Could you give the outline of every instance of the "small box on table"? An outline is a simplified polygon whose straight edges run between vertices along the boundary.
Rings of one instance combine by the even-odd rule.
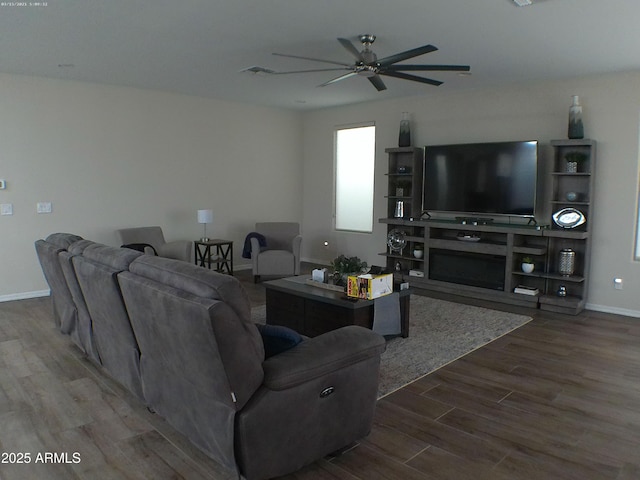
[[[365,275],[352,276],[348,276],[347,283],[347,296],[352,297],[366,299],[374,299],[389,294],[393,292],[393,274],[384,274],[380,275],[364,274]]]

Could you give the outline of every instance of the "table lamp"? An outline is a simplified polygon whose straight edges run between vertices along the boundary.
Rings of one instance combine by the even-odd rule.
[[[204,228],[204,232],[203,236],[200,240],[203,242],[208,242],[209,240],[206,234],[206,225],[213,222],[213,211],[210,209],[202,209],[197,211],[197,222],[203,224]]]

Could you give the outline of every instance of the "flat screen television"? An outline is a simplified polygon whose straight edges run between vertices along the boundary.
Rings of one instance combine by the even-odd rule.
[[[496,216],[510,216],[533,217],[535,212],[538,146],[537,141],[513,141],[509,142],[439,145],[426,146],[424,153],[423,210],[430,214],[441,213],[491,217]]]

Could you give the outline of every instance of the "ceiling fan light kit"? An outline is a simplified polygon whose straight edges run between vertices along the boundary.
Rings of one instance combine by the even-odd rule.
[[[257,75],[273,74],[275,71],[264,67],[256,66],[251,66],[240,70],[240,74],[245,72]]]
[[[370,34],[363,34],[358,37],[364,48],[360,52],[349,39],[343,38],[338,38],[339,43],[356,59],[354,63],[348,63],[302,56],[274,53],[273,55],[331,64],[336,65],[337,67],[322,69],[301,70],[280,72],[272,72],[276,74],[286,74],[331,71],[347,71],[337,77],[325,82],[319,86],[323,87],[354,76],[365,77],[379,92],[388,89],[380,76],[387,76],[437,86],[442,85],[441,81],[415,75],[407,72],[446,71],[469,72],[471,68],[467,65],[439,65],[405,64],[399,63],[409,59],[439,50],[434,45],[426,45],[378,59],[376,54],[370,49],[377,36]]]

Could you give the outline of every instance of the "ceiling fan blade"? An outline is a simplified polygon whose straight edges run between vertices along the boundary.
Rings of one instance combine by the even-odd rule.
[[[323,87],[337,82],[351,77],[357,75],[356,72],[352,72],[345,74],[328,81],[318,86]]]
[[[384,58],[377,61],[378,64],[382,66],[387,66],[395,63],[438,50],[436,46],[430,45],[424,45],[426,46],[419,47],[403,52],[398,53]]]
[[[351,70],[351,68],[349,67],[344,67],[340,68],[336,68],[318,69],[303,70],[289,71],[279,72],[275,71],[270,74],[274,75],[291,74],[304,73],[323,72],[332,71]]]
[[[272,55],[274,55],[283,57],[300,59],[319,62],[333,64],[347,67],[351,67],[351,65],[346,63],[328,60],[320,59],[309,57],[300,56],[277,53],[272,53]]]
[[[362,62],[364,61],[360,52],[352,43],[352,42],[347,39],[343,38],[337,38],[337,39],[347,51],[353,55],[358,61]]]
[[[384,70],[389,71],[457,71],[466,72],[470,71],[470,66],[466,65],[414,65],[400,64],[398,65],[391,65],[384,67]]]
[[[441,85],[443,82],[431,79],[418,76],[395,71],[380,71],[379,74],[407,80],[409,80],[437,86]]]
[[[367,77],[370,82],[378,91],[382,91],[387,89],[386,85],[384,83],[381,78],[377,75],[371,77]]]

